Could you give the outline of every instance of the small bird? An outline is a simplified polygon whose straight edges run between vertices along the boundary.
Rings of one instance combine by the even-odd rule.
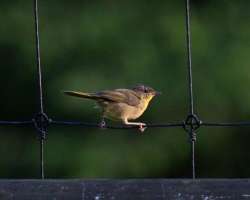
[[[96,101],[99,108],[101,108],[101,120],[100,127],[104,128],[106,124],[105,125],[104,117],[115,121],[120,121],[127,125],[138,126],[140,131],[142,132],[146,129],[146,124],[141,122],[131,122],[128,120],[133,120],[138,118],[144,113],[153,97],[161,93],[156,91],[152,88],[144,85],[138,85],[130,89],[123,89],[105,90],[94,93],[89,93],[74,91],[64,91],[64,93],[68,95],[82,98],[91,99]]]

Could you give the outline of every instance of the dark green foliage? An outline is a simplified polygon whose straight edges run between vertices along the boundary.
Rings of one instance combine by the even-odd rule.
[[[41,53],[44,79],[45,112],[53,119],[78,120],[89,122],[99,122],[99,115],[92,102],[67,97],[62,94],[61,90],[80,90],[88,92],[121,87],[130,87],[139,83],[145,83],[162,92],[161,96],[154,99],[148,110],[140,120],[144,122],[172,122],[184,120],[188,111],[187,79],[184,7],[184,1],[104,1],[39,1]],[[55,178],[70,177],[120,177],[187,177],[191,175],[188,135],[181,129],[148,129],[142,136],[137,131],[84,129],[72,127],[50,127],[45,156],[45,173],[47,177]],[[192,17],[191,17],[195,112],[204,121],[232,121],[249,120],[250,112],[250,95],[249,91],[250,79],[250,25],[249,2],[245,1],[192,1]],[[0,88],[1,92],[0,105],[0,120],[31,119],[37,111],[36,104],[37,87],[36,80],[33,8],[32,1],[2,1],[0,5],[0,49],[1,59]],[[250,177],[249,128],[200,128],[197,137],[197,177]],[[35,131],[31,128],[0,127],[0,178],[30,178],[39,177],[39,154]]]

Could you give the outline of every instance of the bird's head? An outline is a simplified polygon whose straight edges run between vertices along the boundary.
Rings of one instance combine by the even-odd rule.
[[[132,90],[134,90],[137,94],[139,96],[144,99],[148,102],[154,97],[161,94],[161,93],[148,86],[142,85],[138,85],[132,88]]]

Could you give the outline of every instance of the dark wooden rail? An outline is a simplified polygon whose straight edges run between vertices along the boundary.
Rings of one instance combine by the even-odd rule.
[[[250,199],[250,179],[199,179],[195,180],[187,179],[152,179],[110,180],[50,180],[0,180],[0,200],[18,199],[25,200],[79,200],[157,200],[231,200]]]

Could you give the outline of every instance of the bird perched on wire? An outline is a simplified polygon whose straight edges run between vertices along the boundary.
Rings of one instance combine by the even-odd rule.
[[[93,93],[89,93],[74,91],[64,91],[65,94],[72,96],[88,99],[95,100],[97,104],[101,109],[101,115],[102,121],[101,119],[100,127],[105,128],[105,123],[104,118],[106,118],[117,121],[122,121],[125,125],[138,126],[140,131],[142,132],[146,129],[146,124],[141,122],[132,122],[128,120],[133,120],[138,118],[144,113],[153,97],[161,93],[156,91],[152,88],[144,85],[138,85],[130,89],[123,89],[105,90]]]

